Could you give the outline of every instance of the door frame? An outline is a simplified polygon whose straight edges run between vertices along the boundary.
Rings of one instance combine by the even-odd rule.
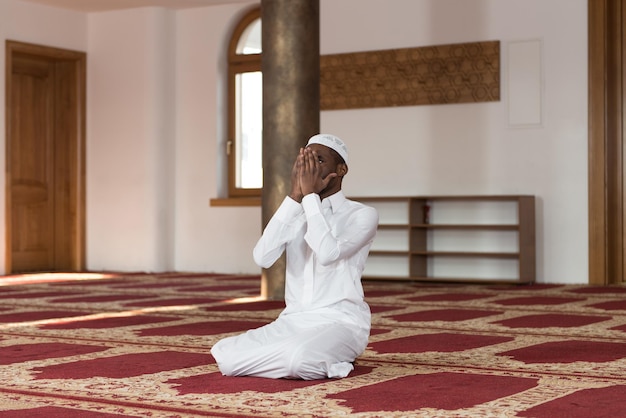
[[[77,174],[73,181],[76,197],[71,203],[73,213],[71,238],[72,242],[71,258],[73,271],[83,271],[85,267],[85,238],[86,212],[85,208],[86,184],[86,170],[85,166],[86,158],[85,146],[86,142],[86,53],[82,52],[33,44],[10,40],[6,40],[5,57],[5,79],[6,83],[5,96],[5,133],[5,146],[6,150],[5,163],[5,270],[7,275],[12,272],[11,187],[11,135],[12,81],[13,55],[17,53],[24,53],[56,60],[73,62],[76,76],[72,81],[76,88],[75,125],[76,133],[76,159],[74,163],[73,171]]]
[[[589,284],[597,285],[618,284],[625,280],[626,251],[624,233],[625,222],[624,215],[625,205],[624,156],[624,121],[625,117],[624,94],[626,75],[626,34],[623,30],[626,19],[626,0],[588,0],[588,166]]]

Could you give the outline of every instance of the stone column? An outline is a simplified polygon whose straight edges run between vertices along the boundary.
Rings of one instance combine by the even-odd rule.
[[[290,190],[291,185],[290,176],[294,161],[300,147],[304,146],[309,137],[320,132],[320,99],[319,86],[320,82],[319,19],[319,0],[261,0],[263,96],[263,168],[262,223],[264,227]],[[263,271],[261,292],[264,297],[275,300],[283,299],[285,286],[285,255],[272,267]]]

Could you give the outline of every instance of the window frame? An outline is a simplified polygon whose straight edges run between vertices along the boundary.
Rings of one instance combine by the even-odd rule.
[[[261,18],[261,11],[260,7],[256,7],[245,14],[236,26],[231,37],[228,49],[228,123],[228,136],[226,145],[226,149],[228,168],[227,172],[228,180],[228,192],[229,198],[255,197],[260,197],[262,188],[243,188],[237,187],[237,143],[236,139],[237,135],[237,116],[236,79],[238,74],[261,71],[261,54],[241,54],[237,53],[237,47],[245,31],[252,23]]]

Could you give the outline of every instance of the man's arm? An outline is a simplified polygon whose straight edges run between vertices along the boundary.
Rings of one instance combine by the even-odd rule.
[[[294,237],[297,231],[302,224],[304,220],[299,220],[303,210],[301,205],[302,195],[299,178],[300,169],[302,161],[303,152],[301,148],[299,155],[294,163],[291,176],[292,186],[290,194],[284,200],[272,217],[268,223],[253,251],[253,258],[256,264],[263,268],[268,268],[279,258],[285,249],[286,244]]]
[[[302,214],[302,206],[287,196],[268,223],[253,251],[253,257],[256,264],[263,268],[269,268],[279,258],[285,249],[286,244],[293,239],[304,221],[303,217],[298,216]]]
[[[306,215],[307,223],[307,231],[305,235],[305,240],[309,246],[316,254],[318,260],[321,264],[326,265],[338,260],[352,256],[370,242],[375,236],[378,224],[378,212],[373,208],[364,206],[350,217],[342,229],[341,235],[333,232],[321,212],[321,202],[319,193],[326,188],[332,179],[338,176],[337,172],[332,172],[323,177],[323,171],[318,162],[318,154],[313,150],[307,148],[298,156],[301,162],[299,172],[301,190],[303,194],[302,205]]]
[[[307,231],[305,235],[305,241],[316,255],[319,262],[323,265],[328,265],[338,260],[350,257],[359,251],[375,237],[378,224],[378,213],[373,207],[364,206],[353,214],[346,223],[341,234],[334,233],[319,210],[320,205],[318,196],[314,194],[304,196],[302,204],[307,218]]]

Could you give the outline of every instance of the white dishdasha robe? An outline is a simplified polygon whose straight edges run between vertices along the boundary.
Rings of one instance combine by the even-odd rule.
[[[374,208],[350,200],[340,191],[322,200],[314,193],[304,196],[301,204],[286,197],[266,227],[253,252],[255,263],[267,269],[286,251],[285,308],[274,322],[239,335],[225,338],[216,343],[211,350],[221,372],[229,376],[253,376],[273,378],[298,378],[307,380],[346,377],[353,369],[352,362],[366,349],[369,335],[371,318],[369,307],[364,300],[361,276],[378,224],[378,213]],[[330,207],[323,215],[322,206]]]

